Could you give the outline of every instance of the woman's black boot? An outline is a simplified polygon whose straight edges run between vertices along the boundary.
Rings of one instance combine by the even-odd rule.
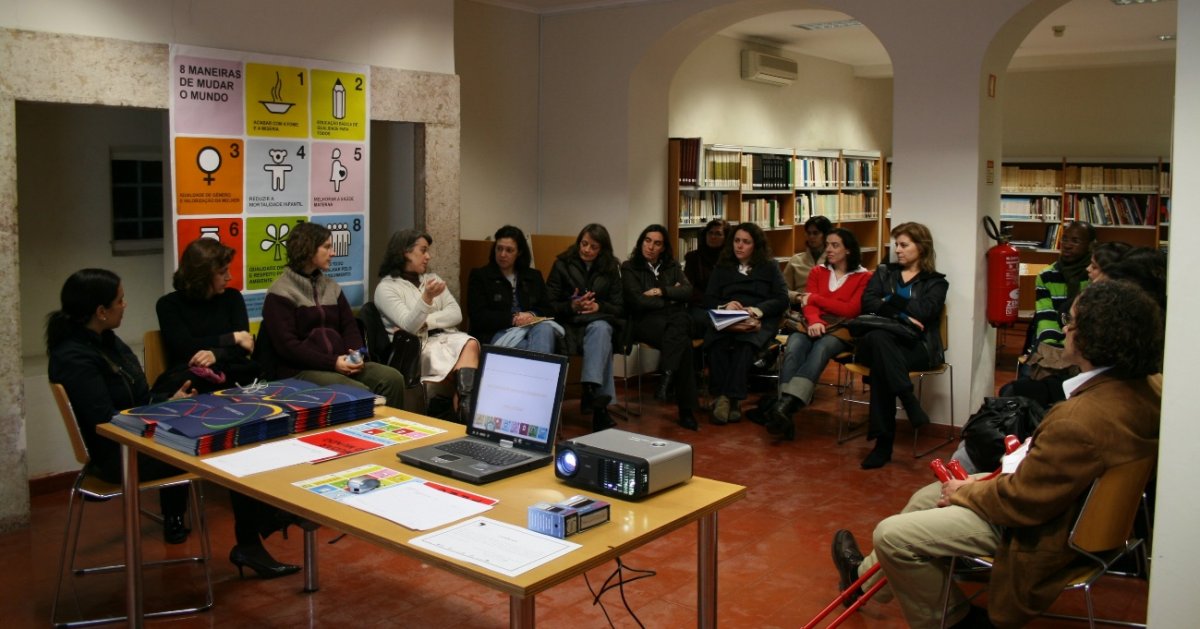
[[[592,431],[595,432],[615,427],[616,423],[612,419],[609,414],[607,409],[608,405],[611,400],[611,396],[599,393],[599,385],[592,383],[584,383],[583,386],[585,391],[589,396],[591,400],[592,418]]]
[[[280,577],[295,573],[300,570],[300,566],[278,562],[262,546],[244,544],[235,546],[230,551],[229,559],[238,569],[240,578],[244,578],[243,567],[250,567],[260,578],[269,579]]]
[[[662,373],[659,385],[654,395],[655,400],[666,401],[671,397],[671,393],[674,376],[674,371],[667,370]]]
[[[466,425],[470,425],[474,417],[473,398],[473,394],[477,371],[477,368],[462,367],[456,373],[456,377],[459,407],[458,407],[460,422]]]
[[[890,462],[893,448],[894,434],[880,434],[877,438],[874,448],[861,463],[862,469],[877,469]]]
[[[766,413],[767,418],[766,427],[769,433],[773,435],[785,435],[788,425],[794,425],[793,413],[803,405],[800,399],[794,396],[784,393]],[[794,438],[794,428],[790,431]]]

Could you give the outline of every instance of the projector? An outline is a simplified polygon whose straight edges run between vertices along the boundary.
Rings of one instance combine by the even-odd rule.
[[[621,498],[641,498],[691,479],[693,462],[692,447],[684,443],[613,429],[609,429],[561,442],[556,445],[555,475],[569,485]]]

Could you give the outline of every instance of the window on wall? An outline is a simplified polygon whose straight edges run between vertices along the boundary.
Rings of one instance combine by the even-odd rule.
[[[164,218],[163,160],[159,152],[113,151],[110,160],[111,188],[112,248],[114,255],[131,255],[161,253],[164,230]]]

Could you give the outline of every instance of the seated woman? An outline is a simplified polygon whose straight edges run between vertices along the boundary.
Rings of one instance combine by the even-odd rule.
[[[363,347],[362,336],[352,310],[338,283],[323,273],[329,269],[333,253],[330,229],[314,222],[302,222],[293,228],[287,242],[287,266],[270,287],[264,301],[258,348],[264,359],[259,362],[270,377],[286,378],[293,377],[323,385],[340,384],[367,389],[385,397],[388,405],[398,408],[403,406],[404,378],[397,370],[382,364],[363,361],[350,353]]]
[[[123,473],[118,443],[95,434],[96,425],[109,422],[117,411],[153,402],[141,364],[130,349],[113,331],[121,325],[126,307],[123,287],[116,273],[102,269],[83,269],[70,276],[63,285],[60,296],[61,309],[50,314],[46,324],[46,343],[49,356],[48,377],[50,382],[62,385],[67,393],[90,457],[90,466],[96,475],[107,482],[121,483]],[[230,561],[239,567],[249,566],[263,578],[273,578],[299,572],[299,566],[279,563],[269,555],[258,539],[260,532],[264,537],[284,524],[283,520],[259,519],[264,512],[234,499],[235,530],[240,543],[231,550]],[[184,522],[188,487],[180,485],[160,490],[164,541],[173,545],[185,542],[190,532]],[[155,458],[138,454],[139,479],[152,480],[177,475],[183,472]],[[196,394],[186,379],[169,397],[177,398]],[[253,543],[242,545],[243,533],[252,536]]]
[[[794,439],[796,428],[791,414],[811,402],[817,380],[831,358],[852,348],[848,342],[828,332],[827,328],[857,316],[861,311],[862,294],[872,273],[861,266],[861,253],[859,243],[852,232],[838,227],[826,235],[825,262],[811,269],[801,300],[807,331],[790,334],[780,375],[781,398],[768,413],[767,430],[788,440]]]
[[[621,264],[621,275],[624,287],[624,300],[631,314],[633,339],[661,350],[660,368],[662,372],[661,382],[655,394],[656,399],[665,400],[674,384],[679,424],[691,430],[699,429],[692,412],[697,400],[687,304],[691,294],[691,287],[679,264],[673,257],[667,229],[661,225],[651,225],[643,230],[628,260]]]
[[[149,387],[139,360],[114,331],[121,325],[126,305],[121,279],[110,270],[90,268],[77,271],[66,280],[60,292],[61,308],[47,316],[45,338],[49,358],[48,381],[64,386],[90,457],[90,465],[96,475],[107,482],[120,483],[123,475],[120,447],[116,442],[99,436],[95,430],[98,425],[109,422],[117,411],[152,402]],[[188,487],[181,485],[160,490],[164,541],[171,544],[180,544],[186,541],[189,531],[184,522]],[[139,477],[144,480],[154,480],[183,473],[157,459],[138,454]],[[185,381],[172,397],[186,397],[194,393],[189,382]]]
[[[537,320],[553,314],[548,300],[545,282],[540,272],[531,267],[531,253],[524,234],[517,226],[505,225],[495,232],[493,245],[488,265],[471,270],[469,278],[468,303],[471,335],[483,342],[545,353],[553,353],[557,338],[562,335],[562,328],[550,320]]]
[[[175,291],[160,298],[156,306],[159,325],[163,337],[168,368],[154,384],[154,391],[172,391],[190,378],[200,392],[206,392],[250,383],[259,376],[260,368],[250,358],[254,345],[245,304],[240,292],[226,286],[230,279],[229,267],[236,251],[210,238],[200,238],[189,244],[183,253],[173,279]],[[298,572],[299,566],[278,563],[263,546],[261,539],[298,519],[237,492],[229,492],[234,515],[236,546],[230,551],[230,561],[239,567],[248,566],[264,579]]]
[[[250,358],[254,348],[254,337],[249,331],[249,321],[245,303],[239,290],[226,287],[230,279],[229,267],[236,251],[211,238],[199,238],[185,248],[173,278],[174,292],[166,294],[157,301],[156,310],[166,356],[167,368],[154,384],[154,390],[168,393],[177,389],[184,380],[191,380],[196,389],[201,393],[251,383],[261,375],[261,368]]]
[[[606,408],[615,396],[613,376],[613,353],[620,345],[620,323],[624,315],[621,277],[609,234],[604,226],[591,222],[580,231],[574,244],[557,256],[548,279],[549,299],[557,320],[566,330],[566,349],[568,354],[582,354],[583,360],[581,380],[583,387],[581,406],[584,413],[591,411],[593,432],[615,426]]]
[[[713,423],[720,425],[741,420],[740,401],[747,397],[747,375],[757,352],[768,344],[778,331],[781,318],[788,307],[787,289],[781,272],[771,255],[764,233],[758,225],[749,222],[737,225],[720,258],[707,288],[706,305],[710,308],[747,311],[749,318],[718,331],[711,323],[704,342],[711,371],[711,390],[716,397],[712,414]]]
[[[867,284],[862,300],[862,312],[895,318],[916,328],[920,332],[915,340],[909,340],[886,330],[874,330],[857,339],[855,361],[871,368],[868,439],[876,440],[876,446],[860,464],[863,469],[878,469],[891,460],[896,424],[896,401],[898,397],[912,425],[917,428],[930,422],[920,405],[908,375],[909,371],[929,369],[945,361],[939,330],[949,284],[944,275],[936,271],[936,257],[932,238],[927,226],[909,221],[893,228],[894,252],[897,262],[879,266]]]
[[[1089,284],[1106,279],[1105,270],[1118,260],[1133,247],[1127,243],[1118,241],[1113,242],[1097,243],[1093,248],[1090,261],[1086,268]]]
[[[823,216],[812,216],[804,223],[806,238],[806,248],[792,256],[783,270],[784,278],[788,288],[790,303],[796,306],[801,306],[803,297],[807,292],[808,279],[810,271],[817,266],[824,264],[826,260],[826,237],[833,231],[833,226],[830,220]]]
[[[418,230],[400,230],[392,236],[379,271],[381,279],[374,293],[374,301],[390,334],[401,328],[421,339],[421,379],[423,383],[442,382],[451,376],[455,377],[459,420],[468,425],[473,417],[471,399],[480,352],[479,342],[454,327],[462,321],[461,309],[441,278],[429,271],[431,236]]]
[[[703,338],[710,325],[705,299],[708,283],[726,242],[729,225],[723,218],[709,220],[700,236],[701,240],[697,248],[684,255],[684,273],[692,288],[692,293],[689,303],[689,313],[692,323],[692,338]]]

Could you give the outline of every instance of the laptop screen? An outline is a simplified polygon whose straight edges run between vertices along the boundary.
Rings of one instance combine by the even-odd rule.
[[[547,449],[556,437],[567,372],[567,357],[487,345],[483,347],[475,390],[473,422],[467,429],[470,435],[496,440],[512,440],[516,447]]]

